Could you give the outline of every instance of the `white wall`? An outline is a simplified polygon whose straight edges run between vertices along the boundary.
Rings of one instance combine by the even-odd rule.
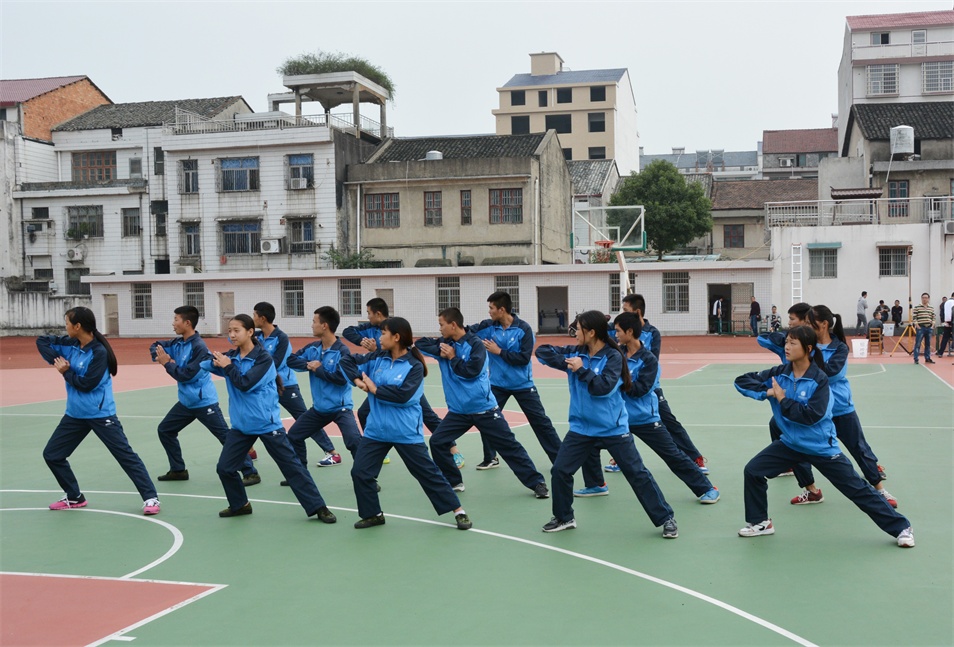
[[[626,177],[633,171],[638,172],[640,168],[639,159],[639,136],[637,120],[637,109],[629,74],[627,70],[617,85],[616,92],[616,99],[615,160],[621,176]]]

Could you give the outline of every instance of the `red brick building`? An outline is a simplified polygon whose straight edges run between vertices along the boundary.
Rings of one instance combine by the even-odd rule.
[[[21,123],[22,135],[28,138],[50,141],[53,127],[101,105],[113,103],[87,76],[66,76],[32,79],[0,80],[0,116],[1,120]]]

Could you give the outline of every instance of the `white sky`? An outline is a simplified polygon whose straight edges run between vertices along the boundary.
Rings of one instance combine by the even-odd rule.
[[[287,57],[318,49],[350,53],[367,59],[388,71],[398,90],[387,117],[397,136],[493,133],[499,88],[514,74],[529,72],[529,52],[557,51],[571,70],[628,67],[634,88],[640,135],[646,153],[668,153],[673,145],[696,149],[754,150],[765,129],[829,127],[837,105],[837,75],[847,15],[952,9],[952,0],[699,2],[357,2],[136,2],[59,2],[0,0],[0,77],[6,79],[87,74],[115,103],[240,95],[256,110],[267,110],[266,94],[285,91],[275,70]],[[317,103],[307,113],[321,112]]]

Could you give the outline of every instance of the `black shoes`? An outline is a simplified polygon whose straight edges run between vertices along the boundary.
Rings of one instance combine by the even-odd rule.
[[[468,530],[472,528],[472,523],[466,513],[463,512],[455,515],[455,519],[457,526],[458,530]]]
[[[254,473],[247,476],[244,476],[242,480],[243,485],[247,487],[255,485],[261,483],[261,478],[258,473]]]
[[[549,498],[549,492],[547,487],[545,483],[541,482],[534,486],[534,494],[537,499],[545,499]]]
[[[320,521],[327,524],[331,524],[336,523],[337,520],[335,515],[325,506],[322,506],[314,513]]]
[[[238,509],[227,508],[219,512],[219,517],[225,518],[246,515],[251,515],[253,511],[251,504],[248,502]]]
[[[370,518],[362,519],[354,524],[354,529],[362,529],[377,526],[385,525],[385,518],[383,513]]]
[[[188,470],[175,471],[171,470],[166,473],[166,474],[158,476],[157,480],[162,482],[169,481],[185,481],[189,480],[189,474]]]

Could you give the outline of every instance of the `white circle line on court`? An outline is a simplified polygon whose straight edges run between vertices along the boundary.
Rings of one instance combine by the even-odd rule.
[[[727,603],[702,593],[663,579],[605,560],[581,553],[527,539],[480,529],[471,528],[468,532],[511,541],[554,552],[612,569],[690,596],[736,615],[805,647],[817,647],[817,645],[779,626]],[[396,519],[456,529],[457,526],[438,521],[388,513],[388,518]],[[206,495],[162,493],[164,497],[173,497],[207,499],[221,499],[225,498]],[[250,498],[249,501],[257,503],[299,506],[297,502],[276,501]],[[0,490],[0,493],[56,493],[48,490]],[[165,557],[120,579],[126,579],[169,558]],[[88,494],[130,494],[127,492],[103,491],[89,491]],[[357,513],[357,509],[334,506],[327,506],[334,510]],[[136,516],[132,514],[102,510],[90,510],[97,512],[102,512],[130,516]],[[24,508],[24,510],[46,510],[43,508]],[[163,523],[155,519],[148,520]]]

